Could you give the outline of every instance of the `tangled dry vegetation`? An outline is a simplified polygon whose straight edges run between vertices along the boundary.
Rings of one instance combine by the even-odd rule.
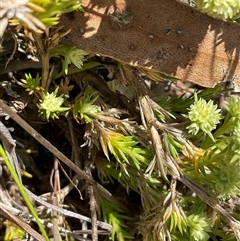
[[[55,27],[54,20],[41,15],[47,1],[41,5],[38,1],[9,1],[9,6],[0,6],[0,18],[5,30],[0,56],[0,136],[1,140],[0,153],[0,216],[1,240],[111,240],[144,240],[148,241],[167,240],[240,240],[239,203],[238,197],[240,193],[239,118],[240,103],[238,97],[234,95],[229,99],[229,94],[235,91],[224,83],[210,89],[205,89],[185,83],[168,81],[154,82],[148,77],[153,77],[151,72],[142,72],[137,69],[98,55],[89,54],[73,46],[61,45],[61,38],[69,32],[62,32],[61,26]],[[62,1],[61,9],[71,11],[80,6],[78,1]],[[23,21],[12,21],[7,29],[7,22],[14,17]],[[53,4],[49,9],[58,7]],[[44,23],[53,27],[47,28]],[[40,13],[34,15],[33,11]]]

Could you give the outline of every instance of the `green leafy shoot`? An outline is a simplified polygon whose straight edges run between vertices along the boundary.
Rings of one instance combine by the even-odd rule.
[[[43,12],[35,12],[34,15],[45,24],[48,26],[54,26],[58,24],[60,15],[61,14],[72,12],[78,10],[83,10],[81,6],[81,1],[75,0],[43,0],[45,1],[39,0],[32,0],[29,2],[37,4],[45,9],[45,11]]]
[[[80,49],[75,46],[59,44],[60,45],[55,46],[51,51],[51,56],[58,57],[62,56],[62,65],[63,65],[62,70],[67,76],[68,72],[68,67],[71,63],[75,65],[78,69],[81,69],[83,65],[84,59],[85,56],[89,54],[88,53]]]
[[[240,178],[238,174],[240,171],[240,158],[239,149],[240,145],[234,141],[237,139],[233,136],[226,139],[226,143],[218,147],[216,146],[209,149],[204,156],[201,157],[201,162],[203,166],[198,174],[194,178],[206,186],[211,192],[214,191],[216,196],[221,199],[227,199],[225,198],[235,197],[240,195]],[[208,170],[206,173],[205,169]]]
[[[223,135],[231,134],[235,129],[236,132],[239,128],[240,118],[240,98],[236,96],[231,96],[229,99],[228,105],[225,106],[225,110],[227,111],[227,115],[225,116],[223,125],[219,128],[218,128],[214,134],[215,139],[216,138],[219,137]]]
[[[165,109],[176,115],[178,113],[180,113],[185,114],[187,109],[194,103],[194,96],[195,94],[194,93],[189,96],[183,95],[179,97],[180,96],[173,96],[166,101],[166,97],[162,98],[158,97],[155,101],[161,106]],[[218,84],[213,88],[207,88],[197,92],[197,95],[199,99],[209,100],[213,98],[213,96],[214,96],[218,95],[227,91],[229,91],[232,89],[223,89],[222,84]]]
[[[171,155],[172,157],[177,158],[179,155],[179,151],[183,150],[184,146],[176,140],[175,139],[173,136],[174,135],[168,134],[164,134],[164,142],[163,142],[167,153]]]
[[[98,201],[100,205],[99,206],[101,207],[101,211],[104,221],[108,223],[113,226],[113,231],[111,235],[112,240],[123,241],[125,241],[125,239],[131,239],[133,238],[131,234],[124,230],[127,228],[126,222],[127,220],[131,220],[132,218],[128,216],[126,212],[127,212],[126,208],[119,202],[111,202],[105,198],[101,197]]]
[[[25,88],[29,93],[29,95],[34,94],[32,93],[37,92],[43,89],[42,88],[40,85],[41,78],[37,72],[37,74],[35,78],[32,77],[31,74],[27,74],[26,72],[25,77],[25,79],[21,79],[21,82],[18,82],[21,86]]]
[[[240,171],[240,155],[239,151],[240,147],[240,102],[239,97],[233,96],[229,98],[229,104],[224,108],[227,110],[227,114],[223,119],[223,123],[216,131],[213,135],[215,142],[205,142],[200,145],[204,146],[205,150],[202,150],[202,154],[197,156],[195,160],[199,169],[196,173],[192,172],[191,168],[187,171],[187,175],[196,180],[208,188],[209,191],[214,193],[217,197],[224,200],[227,198],[235,197],[240,195],[240,179],[238,174]]]
[[[147,175],[133,167],[125,163],[121,164],[117,163],[112,160],[108,161],[102,158],[98,158],[96,162],[99,177],[103,180],[110,180],[113,184],[117,180],[127,190],[125,191],[133,190],[137,193],[141,194],[141,198],[142,204],[144,208],[149,209],[158,203],[161,196],[162,185],[158,177],[153,175]]]
[[[110,161],[109,152],[115,157],[119,164],[123,164],[124,163],[132,165],[137,168],[137,170],[143,169],[147,167],[147,166],[150,162],[150,159],[148,159],[150,156],[150,152],[142,147],[139,147],[139,141],[135,140],[133,136],[126,136],[118,132],[105,128],[101,128],[100,131],[100,141],[104,154]],[[127,174],[127,170],[125,170],[126,172]]]
[[[38,226],[42,234],[47,241],[50,241],[46,232],[41,222],[38,217],[37,213],[34,208],[29,197],[28,196],[24,188],[15,171],[12,165],[10,160],[8,158],[1,144],[0,145],[0,154],[3,158],[6,165],[14,181],[19,189],[20,192],[28,207],[31,213],[35,219]]]
[[[198,240],[204,241],[208,241],[210,236],[209,236],[208,232],[211,232],[210,227],[210,223],[208,218],[206,214],[202,212],[203,213],[194,213],[188,216],[187,217],[188,225],[189,229],[189,233],[190,241],[200,241]]]
[[[170,226],[170,232],[172,231],[176,232],[176,229],[178,229],[181,234],[182,236],[182,234],[187,232],[187,221],[185,215],[184,216],[180,213],[178,209],[172,211],[169,220],[170,218],[170,223],[169,228]]]
[[[91,122],[94,117],[101,112],[101,111],[100,107],[94,104],[98,97],[98,95],[96,95],[96,91],[94,91],[91,87],[87,87],[84,93],[84,95],[77,99],[75,101],[72,108],[73,114],[73,116],[78,123],[80,119],[86,120],[84,121],[88,123]]]

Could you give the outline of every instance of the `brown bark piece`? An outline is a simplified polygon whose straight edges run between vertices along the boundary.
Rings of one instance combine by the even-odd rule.
[[[193,82],[206,87],[211,87],[224,79],[234,80],[240,87],[240,69],[239,58],[240,26],[236,24],[227,22],[212,18],[174,0],[83,0],[82,3],[86,13],[78,12],[72,13],[62,16],[61,24],[68,28],[73,29],[68,36],[62,40],[65,43],[72,44],[90,52],[98,53],[130,64],[136,66],[155,69],[170,76]]]

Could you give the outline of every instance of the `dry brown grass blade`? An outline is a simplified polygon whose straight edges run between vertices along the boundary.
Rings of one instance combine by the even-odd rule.
[[[78,12],[72,13],[62,17],[61,24],[65,25],[67,29],[71,28],[72,30],[68,36],[63,40],[66,43],[75,45],[82,49],[108,56],[129,64],[146,68],[151,67],[173,77],[193,82],[203,86],[211,87],[218,82],[224,79],[235,79],[235,82],[240,86],[239,42],[240,36],[240,29],[239,25],[215,19],[201,13],[196,10],[172,0],[166,0],[150,1],[126,0],[83,0],[82,3],[86,13]]]
[[[35,240],[40,241],[45,241],[45,238],[33,229],[27,224],[17,217],[12,214],[2,207],[0,205],[0,216],[4,217],[14,223],[20,227],[29,234],[33,237],[34,237]]]

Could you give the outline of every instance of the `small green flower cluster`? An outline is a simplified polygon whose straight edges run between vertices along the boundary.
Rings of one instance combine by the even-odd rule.
[[[196,0],[197,5],[199,9],[203,12],[215,17],[223,19],[233,19],[240,11],[240,1],[238,0]]]
[[[211,100],[207,103],[206,100],[200,98],[198,101],[197,95],[195,92],[194,97],[194,104],[192,104],[188,110],[189,110],[188,115],[183,115],[186,117],[190,119],[192,123],[191,125],[187,127],[187,128],[191,134],[196,135],[201,130],[206,134],[214,141],[211,131],[215,129],[217,124],[219,123],[221,118],[220,109],[217,109],[217,106],[213,104],[213,101]]]
[[[67,107],[62,107],[62,105],[64,102],[65,101],[63,97],[61,96],[57,96],[58,90],[58,88],[56,88],[54,92],[50,93],[46,92],[42,92],[42,100],[40,104],[39,105],[39,111],[40,115],[44,117],[47,121],[51,118],[51,119],[60,118],[58,117],[61,112],[65,112],[71,108]]]

